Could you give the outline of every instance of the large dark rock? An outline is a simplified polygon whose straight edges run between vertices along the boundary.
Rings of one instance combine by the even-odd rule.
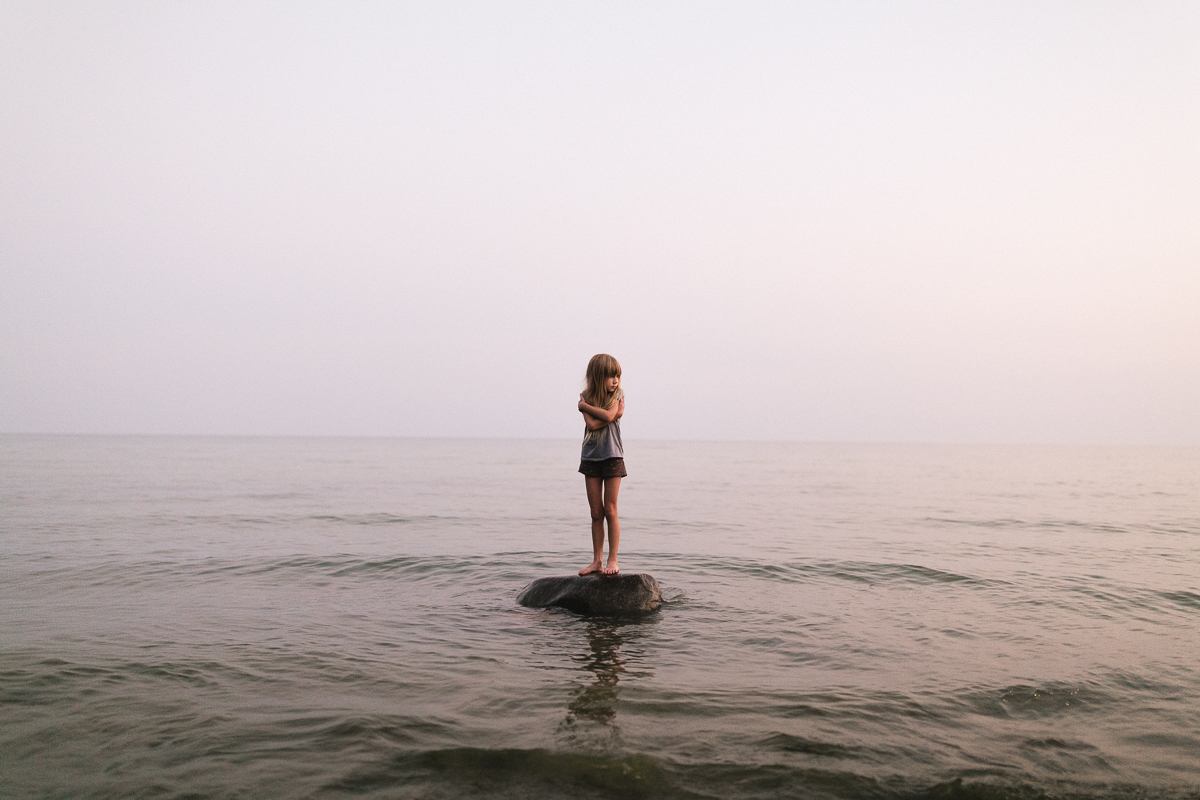
[[[522,590],[517,599],[518,604],[529,607],[560,607],[584,615],[607,616],[635,616],[648,613],[658,608],[662,602],[660,586],[652,576],[645,574],[621,574],[614,576],[593,575],[583,576],[548,577],[535,580]]]

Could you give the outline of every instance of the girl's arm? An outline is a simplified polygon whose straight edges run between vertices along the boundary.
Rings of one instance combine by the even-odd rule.
[[[590,431],[594,430],[598,430],[604,427],[608,424],[584,410],[583,396],[581,393],[580,400],[579,409],[584,418],[586,428]]]
[[[600,420],[583,410],[584,407],[591,408],[588,404],[583,402],[583,395],[580,395],[580,412],[583,416],[583,425],[587,425],[588,431],[599,431],[599,429],[609,424],[603,420]]]
[[[601,409],[586,403],[581,393],[578,405],[578,409],[586,415],[592,416],[606,424],[610,423],[619,418],[623,415],[624,403],[624,397],[622,397],[615,408],[611,409]]]

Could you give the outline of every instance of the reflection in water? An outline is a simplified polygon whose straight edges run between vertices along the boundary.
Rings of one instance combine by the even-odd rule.
[[[643,623],[610,619],[606,620],[591,620],[586,623],[586,633],[589,649],[578,658],[583,668],[593,674],[595,682],[581,688],[568,706],[567,725],[571,725],[581,718],[605,725],[611,725],[615,717],[618,690],[617,685],[622,675],[626,674],[626,657],[620,653],[621,646],[640,638]],[[638,675],[653,673],[640,669]]]

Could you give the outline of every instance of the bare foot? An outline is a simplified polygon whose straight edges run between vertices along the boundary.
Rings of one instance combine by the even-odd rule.
[[[603,569],[603,574],[609,576],[619,574],[619,566],[617,560],[614,558],[610,558]]]
[[[591,574],[597,574],[602,572],[602,564],[600,559],[596,559],[586,567],[578,572],[579,576],[583,576]]]

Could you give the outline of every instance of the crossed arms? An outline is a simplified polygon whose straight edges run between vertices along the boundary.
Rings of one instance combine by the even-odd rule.
[[[588,430],[597,430],[620,418],[624,414],[625,398],[621,397],[616,407],[612,409],[601,409],[586,403],[581,393],[577,409],[583,414],[585,423]]]

